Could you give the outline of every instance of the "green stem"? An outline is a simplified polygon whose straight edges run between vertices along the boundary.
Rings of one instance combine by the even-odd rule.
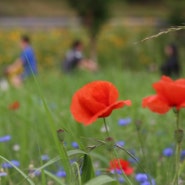
[[[131,181],[129,179],[122,168],[120,162],[119,163],[119,168],[121,169],[124,179],[129,183],[127,184],[132,185]],[[104,126],[106,131],[107,137],[112,139],[110,136],[107,124],[105,118],[103,118],[104,122]],[[113,146],[113,152],[115,159],[119,159],[117,152],[114,146],[115,146],[113,143],[112,148]]]
[[[177,185],[179,184],[180,167],[180,159],[181,145],[183,134],[183,130],[180,129],[180,125],[179,118],[180,112],[178,111],[174,112],[176,113],[176,128],[175,132],[176,146],[176,150],[175,165],[175,169],[174,184]]]
[[[104,125],[106,133],[108,138],[110,137],[109,130],[107,125],[106,120],[107,119],[103,118]]]

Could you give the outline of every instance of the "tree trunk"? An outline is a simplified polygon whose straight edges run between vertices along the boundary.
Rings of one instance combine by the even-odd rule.
[[[94,61],[95,62],[97,62],[97,37],[95,36],[90,35],[89,44],[89,49],[90,59]]]

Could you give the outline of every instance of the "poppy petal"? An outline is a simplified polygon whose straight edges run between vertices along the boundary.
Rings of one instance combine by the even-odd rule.
[[[88,125],[92,123],[97,119],[101,117],[106,117],[110,115],[114,109],[117,109],[123,107],[125,105],[129,106],[131,105],[131,101],[129,100],[125,100],[127,101],[120,101],[116,102],[108,107],[107,107],[103,110],[99,112],[89,119],[85,124],[86,125]]]
[[[145,97],[142,102],[142,105],[144,108],[147,107],[152,111],[160,114],[163,114],[169,111],[171,107],[169,106],[168,105],[168,104],[157,95],[153,95],[151,96]]]
[[[73,116],[75,120],[86,125],[88,125],[95,121],[97,118],[101,117],[105,117],[109,116],[114,109],[117,109],[122,107],[125,105],[131,105],[131,101],[130,100],[122,101],[117,101],[118,97],[118,91],[115,86],[111,83],[106,81],[95,81],[87,84],[80,89],[73,95],[71,104],[70,109]]]

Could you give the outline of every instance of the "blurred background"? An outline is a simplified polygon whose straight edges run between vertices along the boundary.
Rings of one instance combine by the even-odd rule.
[[[66,52],[74,39],[79,39],[83,41],[85,45],[85,55],[97,61],[101,68],[110,67],[113,65],[124,70],[141,70],[158,71],[159,67],[164,60],[164,46],[172,42],[179,46],[180,59],[183,63],[185,43],[185,35],[183,30],[169,32],[158,37],[141,42],[144,39],[175,26],[183,26],[185,21],[185,0],[180,0],[176,1],[172,0],[98,0],[91,1],[83,0],[34,0],[30,1],[16,0],[0,0],[0,63],[3,67],[12,62],[18,55],[20,51],[17,45],[20,35],[25,33],[31,35],[33,46],[37,54],[40,70],[50,68],[58,69]]]

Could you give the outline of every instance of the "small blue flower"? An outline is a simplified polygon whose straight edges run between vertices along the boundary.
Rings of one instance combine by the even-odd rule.
[[[148,180],[148,178],[147,174],[143,173],[140,173],[136,174],[135,178],[137,182],[143,183],[144,182]]]
[[[41,156],[41,160],[44,161],[48,161],[49,160],[49,156],[46,154],[45,154]]]
[[[0,142],[6,142],[10,140],[11,140],[11,136],[10,135],[6,135],[2,137],[0,137]]]
[[[61,177],[62,178],[66,177],[66,172],[63,170],[59,170],[56,174],[57,177]]]
[[[165,148],[163,151],[163,155],[167,157],[169,157],[173,155],[173,149],[171,148]]]
[[[116,145],[118,145],[122,147],[126,144],[125,143],[124,141],[118,141],[117,140]]]
[[[118,169],[116,169],[115,172],[120,175],[123,174],[122,170]]]
[[[5,172],[0,172],[0,177],[7,176],[7,173]]]
[[[130,119],[132,118],[127,117],[129,118],[122,118],[118,121],[118,125],[123,126],[125,126],[129,124],[129,122],[130,124],[132,120]]]
[[[11,165],[14,164],[13,165],[17,167],[20,166],[20,162],[15,160],[9,161],[12,163],[12,164],[8,163],[8,162],[3,163],[2,166],[4,168],[12,168],[13,166]]]
[[[137,182],[141,183],[139,184],[142,185],[156,185],[155,180],[149,177],[147,174],[143,173],[140,173],[136,174],[135,178]]]
[[[119,177],[118,181],[121,183],[124,183],[125,181],[123,177]]]
[[[131,157],[130,158],[129,156],[128,161],[133,164],[137,164],[137,163],[139,160],[139,158],[135,157],[135,159]]]
[[[76,142],[72,142],[72,144],[71,144],[73,148],[74,148],[78,149],[79,147],[78,143]]]
[[[182,150],[181,153],[180,157],[181,161],[185,159],[185,150]]]
[[[155,180],[153,179],[150,180],[152,181],[149,180],[142,183],[139,185],[156,185]]]
[[[97,176],[101,175],[101,171],[100,170],[96,170],[95,172],[96,176]]]
[[[31,173],[32,175],[36,176],[40,176],[41,175],[41,171],[37,170],[34,169]]]

